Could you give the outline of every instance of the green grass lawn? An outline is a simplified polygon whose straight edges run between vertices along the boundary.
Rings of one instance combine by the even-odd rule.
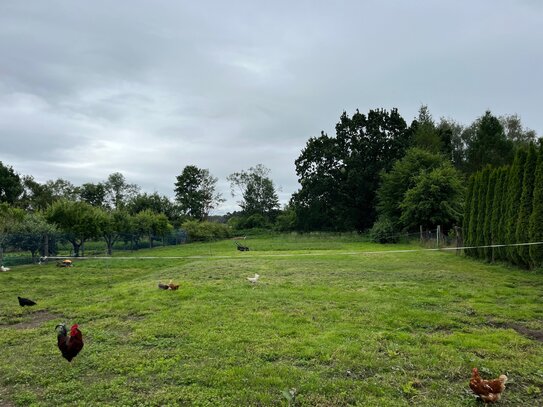
[[[355,236],[285,236],[248,238],[241,242],[252,249],[248,252],[237,252],[232,241],[183,245],[135,252],[130,256],[162,256],[162,259],[119,258],[75,261],[74,268],[64,269],[51,264],[18,267],[0,274],[0,406],[110,405],[115,406],[411,406],[480,406],[468,387],[472,367],[478,367],[484,378],[507,374],[510,380],[499,406],[543,406],[543,274],[477,262],[446,252],[389,252],[417,246],[390,246],[370,244]],[[86,345],[71,364],[62,358],[56,344],[55,325],[60,322],[79,323]],[[178,291],[159,291],[157,283],[171,280],[182,285]],[[38,301],[37,307],[21,309],[17,302],[17,294]],[[254,289],[245,278],[257,272],[262,277]],[[289,400],[284,392],[296,388],[295,397]]]

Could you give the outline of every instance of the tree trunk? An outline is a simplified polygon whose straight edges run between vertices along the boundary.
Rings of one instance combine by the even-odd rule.
[[[74,240],[71,242],[73,246],[74,255],[75,257],[79,257],[79,252],[81,245],[81,244]]]
[[[42,254],[44,257],[49,256],[49,238],[48,234],[45,234],[44,237],[43,254]]]

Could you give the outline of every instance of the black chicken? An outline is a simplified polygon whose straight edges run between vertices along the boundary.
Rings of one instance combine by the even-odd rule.
[[[29,299],[21,297],[18,296],[19,305],[22,307],[27,306],[33,306],[37,303]]]

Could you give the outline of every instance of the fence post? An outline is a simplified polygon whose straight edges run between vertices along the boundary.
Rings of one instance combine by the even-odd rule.
[[[423,228],[421,224],[420,226],[420,242],[422,245],[423,241]]]
[[[458,226],[455,225],[454,228],[455,232],[456,248],[455,254],[458,255],[460,250],[459,249],[459,230]]]
[[[436,244],[438,249],[440,248],[440,225],[437,226],[436,240]]]

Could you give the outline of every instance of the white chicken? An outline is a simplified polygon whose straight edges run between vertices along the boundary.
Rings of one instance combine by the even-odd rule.
[[[257,283],[260,276],[258,275],[260,274],[255,273],[254,277],[247,277],[247,279],[250,283],[255,284]]]
[[[0,266],[0,271],[4,272],[9,271],[10,271],[10,268],[6,267],[5,268],[2,264],[2,266]]]

